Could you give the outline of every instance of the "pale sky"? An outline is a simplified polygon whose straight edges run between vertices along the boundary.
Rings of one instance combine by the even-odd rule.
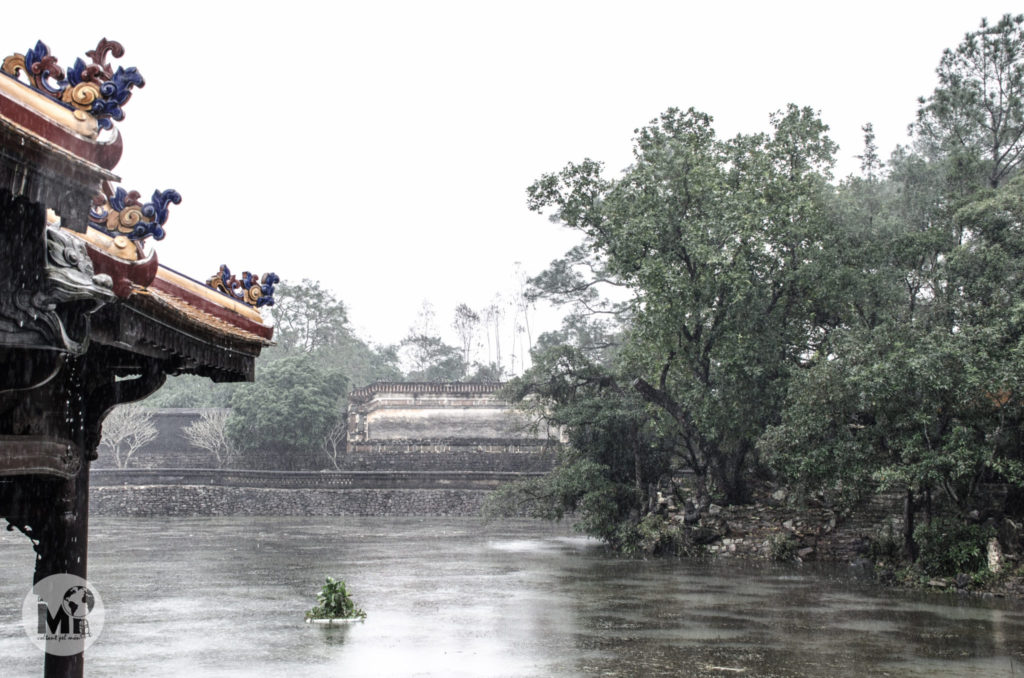
[[[512,289],[516,261],[532,276],[576,242],[575,236],[525,208],[525,188],[543,173],[589,156],[618,171],[630,162],[632,132],[671,106],[710,112],[720,137],[766,129],[769,114],[790,102],[818,109],[840,147],[838,176],[856,170],[864,122],[873,122],[883,156],[904,139],[919,96],[931,93],[942,48],[953,47],[986,16],[993,20],[1016,8],[1006,2],[557,2],[221,2],[50,3],[8,14],[0,26],[0,53],[23,53],[42,38],[65,69],[104,37],[122,42],[127,54],[113,65],[136,66],[147,81],[125,107],[125,154],[115,173],[147,199],[154,189],[176,188],[184,197],[172,208],[165,240],[155,243],[161,262],[203,280],[225,263],[235,272],[272,270],[286,280],[318,279],[346,303],[358,334],[377,343],[397,343],[413,323],[424,299],[434,304],[439,329],[446,330],[458,302],[479,308]]]

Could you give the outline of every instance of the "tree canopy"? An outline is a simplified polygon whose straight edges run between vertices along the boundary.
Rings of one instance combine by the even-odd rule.
[[[931,96],[922,98],[917,120],[912,129],[926,154],[933,157],[944,156],[959,163],[976,174],[977,180],[987,182],[993,189],[1017,171],[1024,159],[1024,16],[1006,14],[994,26],[984,19],[978,30],[967,34],[957,48],[945,50],[937,69],[938,85]]]
[[[678,452],[701,478],[710,473],[716,486],[735,502],[745,500],[744,474],[758,437],[777,411],[791,367],[814,348],[821,319],[813,291],[827,264],[822,245],[828,226],[829,175],[835,146],[826,135],[827,128],[812,110],[793,106],[772,116],[773,134],[740,135],[724,142],[716,137],[709,114],[671,109],[636,134],[633,165],[618,179],[605,178],[600,164],[587,160],[541,178],[528,191],[531,210],[550,210],[554,217],[584,234],[587,253],[603,276],[631,290],[629,343],[624,348],[635,393],[666,415],[681,436]],[[593,297],[593,281],[578,270],[582,252],[578,249],[538,282],[566,279],[585,296]]]
[[[255,382],[238,390],[232,399],[232,412],[226,424],[228,436],[241,453],[264,468],[297,469],[324,467],[327,460],[322,454],[323,442],[334,423],[342,414],[341,404],[349,383],[341,371],[324,369],[310,354],[298,354],[261,365]]]
[[[543,176],[528,188],[528,206],[581,233],[584,242],[532,280],[531,295],[574,306],[562,334],[540,338],[531,369],[513,383],[513,396],[567,428],[569,441],[556,473],[507,495],[517,501],[533,498],[541,515],[575,509],[586,529],[616,545],[630,544],[642,533],[655,490],[679,493],[683,469],[695,474],[697,501],[747,502],[752,477],[767,477],[850,510],[872,493],[898,491],[905,498],[904,552],[912,560],[934,534],[914,525],[919,512],[930,521],[933,499],[960,522],[978,513],[982,485],[1003,482],[1011,496],[1024,497],[1022,317],[1024,290],[1024,179],[1020,172],[1024,142],[1024,16],[1006,16],[992,26],[986,23],[941,57],[935,91],[922,100],[910,141],[883,163],[868,123],[860,175],[836,182],[831,174],[836,148],[813,109],[790,105],[770,117],[771,131],[718,139],[709,114],[672,108],[635,133],[632,165],[613,177],[590,158]],[[597,290],[610,285],[626,291],[625,301],[608,303]]]

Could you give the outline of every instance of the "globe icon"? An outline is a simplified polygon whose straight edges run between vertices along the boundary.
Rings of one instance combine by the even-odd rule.
[[[84,619],[92,609],[95,604],[95,600],[91,591],[86,586],[73,586],[67,590],[62,600],[61,607],[71,618]]]

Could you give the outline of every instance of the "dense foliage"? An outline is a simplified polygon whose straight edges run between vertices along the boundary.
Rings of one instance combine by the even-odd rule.
[[[393,350],[370,347],[352,332],[345,305],[316,281],[305,280],[300,283],[280,283],[273,312],[275,345],[265,349],[256,364],[257,380],[251,384],[214,384],[203,378],[185,376],[174,378],[145,404],[156,407],[231,408],[228,416],[205,420],[204,444],[197,445],[212,450],[216,465],[249,468],[293,470],[331,468],[339,436],[343,438],[347,389],[380,380],[400,380],[401,376]]]
[[[636,394],[662,413],[681,442],[679,451],[704,485],[706,476],[732,501],[746,500],[745,474],[758,437],[778,411],[790,369],[805,355],[816,350],[820,310],[814,292],[828,268],[822,240],[828,233],[829,170],[835,146],[825,134],[826,128],[811,110],[794,106],[772,117],[773,134],[740,135],[729,141],[717,140],[708,114],[671,109],[637,133],[633,164],[620,179],[605,179],[600,164],[590,161],[569,165],[560,173],[545,176],[528,189],[533,210],[552,209],[555,217],[584,234],[588,249],[600,259],[602,272],[633,292],[629,313],[629,339],[623,353]]]
[[[462,350],[446,343],[433,325],[433,312],[428,303],[406,338],[398,346],[372,347],[353,333],[345,305],[317,281],[305,280],[299,283],[284,282],[278,286],[273,311],[274,345],[265,348],[256,363],[257,380],[252,384],[214,384],[207,379],[186,375],[170,379],[165,387],[145,402],[148,407],[202,408],[207,412],[187,431],[191,444],[211,452],[211,465],[244,468],[298,470],[337,468],[345,445],[347,390],[380,381],[499,381],[502,369],[493,364],[470,363],[467,359],[478,338],[481,317],[464,304],[456,309],[454,326],[463,344]]]
[[[326,370],[310,355],[300,354],[283,358],[261,366],[255,382],[238,390],[232,400],[232,411],[227,423],[227,434],[243,454],[259,459],[262,467],[290,470],[316,468],[322,454],[323,441],[333,424],[341,415],[340,403],[346,392],[347,380],[340,371]]]
[[[791,105],[771,117],[771,132],[718,139],[707,113],[670,109],[635,134],[633,164],[617,177],[607,177],[600,163],[588,159],[542,177],[528,188],[529,206],[580,232],[584,242],[532,281],[532,295],[575,304],[577,312],[561,336],[540,340],[531,369],[513,383],[510,395],[569,431],[560,467],[548,478],[504,491],[496,506],[558,517],[571,509],[584,529],[622,548],[646,538],[660,494],[684,499],[681,470],[692,471],[694,504],[748,502],[752,480],[763,476],[849,510],[876,492],[898,492],[906,501],[902,549],[909,559],[940,541],[931,525],[933,507],[958,526],[1011,510],[1024,485],[1024,389],[1024,176],[1018,174],[1024,148],[1024,17],[1007,17],[966,36],[961,46],[942,55],[937,88],[922,102],[910,143],[882,162],[867,124],[861,176],[835,182],[831,173],[836,148],[814,110]],[[965,536],[963,567],[976,567],[978,530],[964,528]],[[991,482],[1008,488],[1009,501],[995,507],[979,491]],[[627,293],[618,305],[602,303],[597,290],[610,284]],[[928,526],[914,531],[921,512]]]

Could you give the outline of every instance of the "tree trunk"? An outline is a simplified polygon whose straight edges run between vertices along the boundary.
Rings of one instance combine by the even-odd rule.
[[[725,496],[725,500],[729,505],[750,503],[750,495],[745,476],[746,459],[752,445],[744,441],[732,446],[716,446],[711,457],[715,483]]]
[[[908,487],[904,500],[904,506],[903,517],[904,521],[903,538],[903,558],[910,562],[916,562],[918,554],[918,550],[914,535],[915,526],[914,522],[916,509],[913,490]]]
[[[641,445],[639,433],[638,429],[634,428],[632,446],[633,450],[634,466],[635,486],[641,508],[641,514],[643,514],[645,504],[648,511],[651,509],[650,492],[647,492],[645,496],[642,478],[642,461],[640,451]]]

